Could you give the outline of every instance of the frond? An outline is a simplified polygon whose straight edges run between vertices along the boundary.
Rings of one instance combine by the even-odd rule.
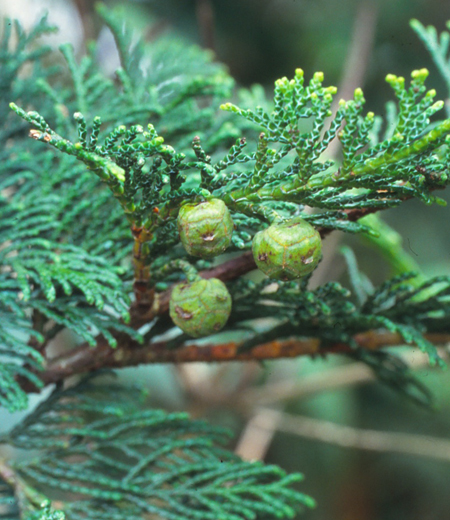
[[[28,404],[28,396],[21,386],[20,379],[29,381],[38,388],[42,387],[42,383],[35,372],[43,368],[43,356],[33,347],[27,343],[32,339],[38,342],[43,341],[43,336],[37,331],[33,330],[32,324],[17,299],[18,287],[17,282],[0,272],[0,404],[11,412],[26,409]]]
[[[150,514],[173,520],[199,519],[212,520],[218,518],[229,520],[255,519],[262,515],[268,518],[292,518],[300,508],[314,506],[314,500],[291,488],[293,484],[302,478],[299,474],[287,475],[276,466],[245,462],[222,447],[228,436],[225,431],[212,427],[202,421],[192,420],[185,414],[143,409],[141,404],[142,398],[139,391],[113,384],[99,384],[90,379],[73,388],[55,392],[10,433],[10,440],[16,447],[39,451],[33,459],[16,463],[15,467],[22,478],[50,498],[55,492],[64,497],[64,511],[68,519],[99,519],[109,517],[124,519]]]

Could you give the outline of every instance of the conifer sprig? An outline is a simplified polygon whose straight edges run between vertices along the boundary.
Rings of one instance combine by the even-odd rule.
[[[229,434],[200,421],[191,420],[186,414],[141,409],[142,395],[137,389],[123,387],[114,383],[98,384],[91,378],[70,389],[56,391],[9,434],[9,440],[17,447],[39,451],[32,458],[15,464],[14,468],[23,480],[32,484],[35,489],[51,498],[55,492],[66,497],[64,511],[68,519],[106,518],[106,516],[122,519],[149,514],[173,520],[203,519],[246,520],[256,519],[262,514],[268,518],[292,518],[301,507],[314,507],[314,501],[291,486],[302,477],[298,474],[287,475],[276,466],[245,462],[222,447]]]
[[[86,122],[80,113],[75,114],[79,129],[79,142],[74,144],[56,134],[38,113],[26,113],[13,104],[13,109],[36,128],[31,134],[35,139],[47,142],[62,151],[78,158],[106,182],[132,222],[153,232],[160,224],[176,217],[178,207],[186,200],[202,199],[210,194],[221,198],[236,212],[270,222],[278,215],[268,208],[275,203],[284,211],[292,211],[288,203],[332,210],[322,222],[326,225],[349,231],[363,231],[362,227],[347,225],[342,216],[342,210],[356,208],[380,209],[397,205],[407,198],[416,197],[428,203],[441,201],[430,192],[448,182],[448,163],[434,152],[447,144],[450,122],[444,121],[428,131],[429,118],[443,106],[443,102],[434,102],[435,90],[426,91],[424,84],[428,72],[424,69],[412,73],[411,86],[406,90],[403,79],[390,75],[386,78],[392,86],[398,101],[395,130],[392,135],[375,144],[373,131],[375,120],[373,113],[362,116],[364,101],[362,91],[356,90],[354,100],[342,101],[338,112],[325,131],[325,121],[331,117],[329,107],[335,92],[334,87],[322,87],[323,75],[317,73],[306,88],[303,84],[303,72],[299,69],[294,80],[282,79],[275,86],[274,109],[270,115],[261,108],[242,110],[229,103],[222,107],[262,126],[263,131],[253,153],[244,153],[245,140],[238,140],[225,157],[217,162],[208,156],[198,137],[194,139],[192,147],[197,160],[189,161],[186,155],[165,144],[151,124],[146,132],[141,126],[118,127],[109,134],[101,146],[97,144],[98,118],[94,123],[95,145],[86,141]],[[340,138],[344,160],[340,164],[322,157],[333,138]],[[313,118],[313,129],[302,132],[303,120]],[[242,173],[231,174],[226,171],[237,166]],[[268,148],[273,142],[278,148]]]
[[[274,222],[301,215],[324,234],[330,229],[370,233],[372,228],[356,221],[361,215],[397,205],[409,198],[439,203],[432,191],[449,183],[450,121],[429,122],[442,105],[425,86],[427,70],[414,71],[409,87],[401,77],[387,76],[397,101],[390,103],[386,120],[365,111],[363,92],[357,89],[352,100],[342,101],[335,117],[330,112],[336,88],[323,86],[323,74],[317,72],[307,84],[300,69],[292,80],[277,80],[272,107],[261,89],[241,90],[238,105],[226,104],[218,115],[219,100],[230,98],[233,81],[208,53],[168,36],[148,44],[134,36],[122,19],[101,6],[99,12],[114,34],[121,61],[115,82],[100,69],[94,45],[79,62],[69,45],[60,48],[64,61],[55,77],[39,61],[49,50],[30,50],[35,36],[50,29],[44,20],[29,37],[18,28],[19,44],[11,47],[7,32],[0,51],[1,99],[11,101],[13,110],[32,126],[31,135],[38,143],[25,139],[23,122],[9,114],[0,120],[0,222],[0,403],[11,410],[27,407],[25,389],[63,381],[66,377],[104,367],[119,367],[151,362],[212,361],[277,358],[283,355],[340,352],[367,363],[384,382],[423,405],[430,406],[431,396],[394,354],[364,349],[376,336],[419,346],[435,364],[442,364],[430,333],[447,333],[450,328],[450,279],[441,276],[425,282],[405,273],[377,288],[349,261],[355,295],[336,281],[309,290],[307,278],[299,282],[256,282],[240,277],[256,266],[248,253],[219,265],[189,257],[180,245],[177,217],[181,205],[216,198],[226,202],[235,225],[231,249],[249,249],[256,233]],[[34,454],[11,467],[33,489],[60,500],[68,519],[122,520],[150,515],[173,520],[231,520],[290,517],[313,501],[291,487],[300,475],[288,476],[277,467],[243,462],[222,447],[226,437],[222,432],[185,416],[141,407],[139,391],[85,379],[79,386],[57,390],[3,440]],[[225,331],[240,331],[243,341],[229,342],[217,336],[206,343],[193,344],[166,319],[172,285],[198,271],[205,278],[224,279],[233,298],[232,314]],[[86,342],[49,360],[46,347],[59,332],[69,329]],[[26,494],[34,519],[59,520],[59,513]],[[129,310],[133,259],[135,266],[135,285],[145,286],[156,299],[136,299]],[[340,140],[342,156],[332,159],[326,154],[332,139]],[[32,63],[26,84],[18,73],[25,62]],[[0,488],[0,500],[11,500],[11,487]],[[128,309],[132,315],[131,327],[124,323]],[[272,319],[262,328],[260,317]]]

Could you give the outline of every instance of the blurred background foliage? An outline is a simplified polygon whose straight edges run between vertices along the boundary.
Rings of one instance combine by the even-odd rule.
[[[307,477],[301,489],[318,500],[318,508],[304,516],[311,520],[445,520],[450,518],[450,373],[428,368],[421,353],[406,348],[404,353],[436,397],[436,412],[417,408],[374,381],[366,368],[338,358],[289,360],[257,365],[146,367],[121,371],[123,381],[139,381],[150,390],[150,405],[183,410],[232,427],[236,434],[236,450],[246,458],[263,458],[290,471],[302,471]],[[242,87],[258,83],[271,93],[275,78],[292,75],[296,67],[302,67],[309,78],[317,70],[324,71],[327,84],[341,85],[341,96],[348,98],[356,86],[364,87],[367,110],[384,113],[384,103],[391,98],[391,90],[384,80],[387,72],[408,77],[414,68],[430,68],[429,86],[437,89],[439,99],[448,96],[443,83],[422,44],[408,24],[413,17],[442,31],[450,17],[450,2],[443,0],[141,0],[120,2],[128,15],[150,40],[171,27],[189,40],[212,49]],[[382,215],[401,235],[405,246],[426,275],[450,274],[450,209],[412,201]],[[107,70],[114,70],[115,58],[110,37],[100,28],[91,0],[1,0],[0,14],[18,17],[28,26],[46,9],[50,14],[50,21],[62,27],[55,43],[71,41],[80,55],[87,40],[99,37],[101,58]],[[333,233],[326,241],[325,260],[315,276],[315,284],[331,279],[346,280],[345,264],[338,248],[343,242],[353,247],[363,271],[377,284],[390,275],[390,266],[362,240]],[[4,428],[19,418],[14,415],[0,417]],[[282,413],[287,413],[299,421],[290,423]],[[450,193],[440,195],[450,202]],[[104,2],[112,6],[119,2]]]

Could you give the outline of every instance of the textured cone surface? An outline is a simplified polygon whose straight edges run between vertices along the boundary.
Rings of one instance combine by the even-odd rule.
[[[193,256],[206,258],[216,256],[221,254],[230,246],[234,225],[231,216],[225,203],[219,199],[211,199],[211,200],[195,204],[185,204],[180,209],[177,222],[180,238],[183,245],[188,253]]]
[[[173,322],[187,334],[196,338],[206,336],[220,331],[226,323],[231,311],[231,297],[224,283],[217,279],[213,278],[208,280],[204,279],[199,280],[192,283],[184,283],[176,285],[173,290],[171,295],[169,311]]]
[[[305,276],[313,271],[319,262],[321,255],[321,238],[315,228],[302,219],[298,218],[281,223],[272,225],[266,229],[257,233],[253,239],[252,248],[254,259],[259,269],[271,278],[282,280],[290,280]]]

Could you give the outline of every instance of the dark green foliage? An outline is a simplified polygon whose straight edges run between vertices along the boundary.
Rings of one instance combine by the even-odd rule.
[[[428,203],[439,200],[430,191],[449,182],[447,154],[434,153],[443,146],[450,131],[450,121],[444,121],[428,131],[429,117],[442,108],[443,102],[433,102],[435,91],[426,91],[424,86],[427,70],[413,71],[410,89],[405,88],[403,79],[391,75],[387,77],[398,99],[398,107],[393,113],[389,133],[380,140],[373,129],[381,122],[370,112],[363,118],[364,97],[360,90],[356,90],[354,100],[342,102],[338,112],[325,131],[325,122],[330,115],[329,108],[335,87],[322,87],[322,75],[317,73],[306,88],[303,83],[303,72],[298,70],[294,80],[278,80],[275,91],[275,108],[271,115],[262,109],[242,110],[229,103],[222,107],[261,126],[264,131],[260,136],[254,152],[245,154],[245,141],[239,139],[227,155],[216,163],[206,156],[198,138],[194,139],[192,146],[197,160],[186,160],[187,151],[179,152],[165,143],[151,124],[146,132],[141,126],[118,127],[107,136],[102,146],[86,143],[86,126],[83,116],[75,114],[79,127],[79,142],[74,144],[58,135],[38,113],[27,113],[13,105],[15,111],[39,130],[32,135],[35,139],[47,142],[60,150],[81,160],[107,184],[131,221],[157,234],[162,221],[166,224],[176,216],[181,203],[187,200],[202,200],[208,193],[222,199],[233,211],[270,222],[280,213],[285,216],[300,211],[303,204],[329,210],[322,222],[327,227],[356,232],[365,229],[353,224],[346,224],[343,209],[389,207],[397,205],[406,198],[417,197]],[[321,158],[333,138],[341,140],[343,159],[341,163]],[[312,130],[303,131],[303,119],[314,121]],[[229,168],[237,168],[242,173],[226,173]],[[276,144],[277,148],[269,148],[270,143]],[[152,213],[156,206],[160,213]]]
[[[144,409],[142,405],[143,394],[136,389],[123,387],[110,382],[102,384],[89,379],[68,390],[57,390],[9,434],[9,440],[14,446],[33,451],[33,456],[15,464],[15,469],[27,485],[51,498],[54,492],[64,497],[66,518],[70,520],[112,518],[119,519],[140,518],[149,513],[162,519],[183,520],[190,518],[213,520],[219,518],[226,520],[255,519],[261,516],[273,518],[291,518],[301,506],[314,506],[313,500],[292,489],[292,484],[302,478],[299,474],[287,476],[279,467],[245,462],[222,447],[228,439],[228,433],[199,421],[192,420],[184,413],[168,414],[162,411]]]
[[[129,254],[132,241],[127,224],[115,202],[94,177],[71,158],[62,156],[58,158],[26,138],[25,130],[12,115],[7,106],[2,105],[4,113],[2,120],[0,190],[3,195],[0,201],[0,234],[2,273],[10,290],[0,296],[3,310],[2,334],[9,336],[3,326],[20,310],[23,323],[27,323],[32,309],[53,322],[52,327],[46,331],[45,338],[38,332],[33,333],[42,341],[52,338],[63,328],[69,328],[94,345],[94,334],[102,333],[115,345],[110,329],[122,330],[136,334],[117,320],[118,315],[126,319],[129,299],[120,276],[130,279],[130,270],[117,265],[125,259],[125,266],[130,267]],[[2,46],[1,97],[3,102],[13,99],[26,106],[40,106],[61,131],[72,131],[71,125],[63,114],[67,111],[84,110],[87,114],[105,111],[104,119],[117,112],[114,122],[128,122],[128,117],[156,117],[167,127],[180,119],[181,112],[174,114],[176,106],[187,112],[186,104],[192,103],[195,96],[226,95],[232,83],[219,66],[210,64],[210,68],[217,90],[200,82],[193,72],[207,74],[209,57],[199,51],[192,51],[190,61],[183,53],[185,47],[173,39],[161,42],[153,59],[152,81],[157,81],[152,89],[139,78],[140,98],[128,95],[124,86],[119,97],[113,82],[101,74],[94,58],[95,48],[78,65],[69,46],[60,47],[74,88],[58,85],[54,80],[54,69],[43,69],[39,60],[51,50],[43,47],[30,51],[29,47],[40,34],[53,30],[43,19],[29,35],[25,35],[19,25],[15,25],[19,43],[12,49],[9,39],[11,24],[6,20]],[[3,364],[2,368],[5,402],[11,409],[26,407],[26,396],[14,381],[14,375],[18,373],[35,378],[28,370],[15,364]],[[161,59],[167,55],[168,41],[179,74],[181,65],[189,72],[186,93],[174,99],[168,92],[170,80],[167,67],[160,67]],[[207,107],[196,112],[192,127],[209,126],[213,112]],[[132,63],[138,71],[140,51],[136,48],[120,78],[131,83]],[[33,367],[41,357],[32,349],[28,350],[22,336],[23,349],[8,353],[18,360],[29,361],[24,352],[34,356]],[[25,80],[17,76],[22,64],[32,61],[33,67]],[[151,105],[144,101],[160,82],[166,82],[166,87],[158,90]],[[89,143],[93,146],[101,124],[97,119]],[[77,118],[83,143],[83,119]],[[125,45],[121,29],[117,29],[116,36]],[[13,146],[5,146],[7,138],[14,136]],[[113,98],[117,104],[117,111],[110,105]],[[114,144],[114,131],[109,143]],[[16,308],[10,308],[13,299]],[[30,333],[31,325],[25,329]]]
[[[181,143],[190,143],[196,133],[207,146],[217,147],[224,140],[230,142],[239,135],[226,114],[217,119],[211,105],[198,100],[227,96],[233,83],[208,54],[167,37],[152,48],[151,70],[143,81],[141,66],[148,58],[148,50],[139,42],[130,54],[131,34],[106,13],[123,58],[118,85],[102,74],[95,61],[95,47],[77,64],[70,46],[60,48],[67,66],[57,70],[62,84],[35,60],[26,88],[19,88],[20,80],[12,73],[9,84],[4,83],[1,97],[44,112],[56,131],[78,138],[76,145],[57,137],[57,147],[70,154],[57,156],[27,137],[25,128],[7,111],[2,123],[11,142],[2,139],[0,181],[0,338],[2,353],[0,376],[0,402],[12,411],[27,407],[27,397],[20,384],[27,378],[38,387],[42,384],[36,374],[42,367],[41,347],[67,328],[94,346],[100,333],[114,346],[117,340],[113,333],[121,330],[139,339],[139,335],[125,324],[130,298],[132,236],[128,227],[135,218],[124,219],[121,207],[131,213],[130,198],[136,197],[136,207],[140,204],[142,217],[159,201],[159,191],[174,197],[166,188],[180,189],[182,178],[176,167],[182,157],[163,144],[151,126],[146,134],[139,126],[122,126],[139,119],[157,121],[166,134]],[[138,392],[117,386],[96,387],[87,381],[81,387],[56,392],[3,441],[33,451],[33,456],[16,467],[24,493],[15,506],[10,486],[5,486],[4,500],[11,505],[11,517],[20,513],[21,518],[60,518],[40,499],[67,493],[64,509],[67,518],[130,518],[152,513],[162,518],[221,518],[292,517],[301,505],[312,506],[312,500],[290,488],[300,475],[288,476],[277,467],[245,463],[219,446],[226,438],[223,433],[182,415],[138,408]],[[155,159],[148,171],[142,169],[141,154],[134,155],[135,138],[154,139],[154,144],[146,147],[144,155]],[[174,243],[176,228],[174,219],[161,226],[159,247]],[[20,35],[16,73],[25,56],[37,60],[47,49],[27,55],[22,47],[25,36]],[[110,186],[116,198],[74,156],[81,158]],[[47,131],[48,127],[36,112],[29,116]],[[5,48],[3,59],[8,66],[15,61]],[[80,110],[90,119],[95,115],[90,133]],[[183,75],[181,89],[173,89],[174,78]],[[74,124],[64,114],[75,112]],[[48,29],[43,21],[35,34]],[[148,183],[148,172],[155,172],[155,179]],[[198,161],[205,159],[197,146]],[[157,169],[165,163],[165,174]]]
[[[448,331],[450,326],[450,277],[436,277],[418,285],[414,283],[415,273],[406,273],[390,280],[375,290],[356,267],[351,268],[355,294],[360,295],[359,302],[355,302],[350,291],[336,282],[330,282],[312,291],[307,289],[307,280],[287,282],[274,288],[270,279],[258,283],[242,279],[232,296],[233,306],[229,324],[235,327],[243,327],[249,336],[242,349],[247,349],[274,339],[288,338],[297,335],[300,330],[302,336],[320,338],[323,346],[338,343],[350,345],[354,350],[352,356],[368,364],[382,380],[422,405],[431,405],[431,396],[424,386],[416,381],[405,365],[397,356],[383,352],[372,352],[360,348],[354,338],[356,334],[375,329],[384,329],[397,333],[402,337],[405,344],[414,344],[428,354],[431,364],[445,365],[438,355],[436,347],[423,336],[426,331]],[[278,316],[280,321],[276,326],[263,332],[249,332],[249,323],[241,318],[250,314],[255,317]],[[348,250],[347,257],[352,262],[352,254]]]
[[[130,279],[129,258],[131,242],[127,225],[144,226],[150,238],[143,249],[145,259],[161,289],[180,278],[158,274],[159,267],[186,255],[180,247],[176,221],[180,206],[187,202],[197,203],[212,195],[224,201],[231,211],[236,227],[232,241],[235,248],[249,249],[254,234],[273,221],[300,215],[313,225],[352,232],[373,232],[370,228],[348,219],[348,210],[393,207],[408,198],[417,197],[428,203],[439,200],[430,192],[448,183],[449,152],[446,142],[450,129],[449,120],[429,128],[429,118],[444,105],[434,101],[435,92],[425,90],[426,70],[413,71],[410,87],[406,88],[403,79],[390,75],[386,78],[393,88],[398,103],[390,105],[384,134],[380,131],[384,122],[372,113],[363,114],[364,97],[358,88],[352,101],[342,101],[336,115],[331,118],[330,107],[336,88],[323,86],[323,74],[317,72],[308,84],[304,84],[303,73],[299,68],[293,80],[282,79],[276,82],[272,112],[257,90],[241,93],[241,101],[248,102],[259,100],[261,107],[243,110],[229,103],[222,108],[240,116],[251,138],[257,126],[263,130],[253,147],[241,136],[228,151],[224,151],[236,133],[222,117],[217,127],[214,121],[214,101],[230,91],[231,81],[219,66],[209,63],[210,56],[194,48],[185,54],[178,43],[165,39],[146,47],[140,42],[133,44],[130,32],[112,16],[99,8],[115,36],[122,62],[118,85],[103,77],[94,61],[95,49],[77,65],[70,48],[62,47],[74,89],[61,89],[46,83],[48,117],[55,122],[51,125],[37,112],[26,112],[14,105],[13,109],[34,127],[32,138],[50,144],[66,154],[57,155],[56,168],[65,172],[57,185],[52,174],[47,197],[57,197],[64,186],[64,194],[54,206],[60,212],[47,217],[50,225],[60,219],[64,228],[51,231],[53,237],[65,237],[92,255],[100,255],[112,264],[120,261],[124,265],[123,278]],[[380,309],[342,321],[339,314],[348,307],[338,305],[338,316],[329,311],[330,320],[343,326],[326,327],[294,326],[291,333],[308,331],[326,341],[349,339],[353,333],[374,328],[385,328],[399,332],[407,342],[416,341],[436,360],[434,348],[423,339],[423,333],[431,324],[417,322],[400,313],[381,316]],[[64,323],[62,316],[57,323],[75,328],[75,320],[88,323],[105,332],[111,321],[90,308],[89,315],[74,314],[74,319]],[[326,158],[327,146],[338,137],[342,150],[341,160]],[[249,309],[245,319],[274,315],[270,306]],[[328,308],[327,298],[334,289],[324,287],[317,292],[319,308]],[[73,109],[75,126],[57,112],[62,103]],[[231,288],[239,308],[241,285],[236,281]],[[207,94],[213,103],[198,110],[198,100]],[[105,277],[97,291],[97,302],[104,300]],[[176,90],[169,86],[175,76],[184,78]],[[304,204],[321,210],[312,214],[303,213]],[[77,136],[74,142],[62,137],[59,131]],[[281,305],[275,314],[281,321],[285,319]],[[135,123],[150,119],[152,123],[145,128]],[[87,166],[90,172],[76,166],[75,159]],[[171,67],[159,67],[163,60],[169,60]],[[153,68],[142,74],[145,61]],[[41,147],[39,154],[48,161],[48,157]],[[105,190],[91,172],[110,189]],[[83,290],[89,304],[93,297]],[[192,121],[186,125],[186,115],[191,114]],[[87,338],[86,328],[78,333]],[[196,267],[208,267],[202,260]],[[98,265],[99,260],[92,259],[91,265]],[[92,121],[90,126],[81,111]],[[101,236],[92,232],[101,228]],[[279,333],[276,326],[271,335]]]
[[[71,230],[84,231],[74,207],[77,200],[82,204],[86,189],[95,190],[92,177],[65,158],[59,161],[27,139],[24,127],[18,126],[7,107],[2,105],[4,112],[1,122],[0,156],[2,161],[0,171],[0,275],[2,290],[0,294],[2,354],[0,397],[2,404],[11,410],[26,408],[28,398],[14,378],[19,375],[29,379],[39,386],[40,382],[32,372],[40,368],[42,357],[35,347],[53,337],[61,330],[69,328],[94,345],[94,336],[101,332],[115,345],[110,329],[133,331],[118,321],[118,316],[127,319],[129,298],[120,277],[125,271],[119,266],[113,265],[107,255],[98,256],[98,252],[105,253],[105,242],[100,247],[101,251],[84,247],[92,236],[93,228],[79,243]],[[13,48],[10,38],[11,23],[6,20],[0,63],[2,70],[1,98],[4,102],[9,99],[19,100],[26,105],[39,103],[53,114],[54,100],[40,94],[44,83],[55,70],[42,67],[40,60],[51,51],[46,47],[29,50],[38,36],[55,29],[48,26],[45,17],[28,36],[24,33],[18,24],[14,25],[18,42]],[[31,66],[24,77],[20,68],[29,61]],[[71,219],[67,214],[70,207]],[[96,248],[98,243],[96,230]]]
[[[443,107],[443,102],[433,103],[434,91],[425,91],[424,82],[428,73],[424,70],[413,71],[410,89],[404,88],[404,79],[389,75],[386,80],[392,85],[398,101],[398,107],[389,126],[389,133],[379,140],[377,130],[381,121],[370,112],[363,118],[364,97],[360,89],[355,90],[354,100],[342,101],[335,117],[326,127],[325,122],[330,113],[328,109],[335,91],[334,87],[322,87],[323,75],[317,73],[305,88],[302,70],[297,70],[295,78],[290,81],[284,78],[276,83],[274,102],[276,106],[271,114],[261,109],[243,110],[229,103],[222,107],[257,123],[265,130],[264,141],[278,143],[279,150],[266,148],[264,164],[267,172],[251,177],[258,190],[243,188],[242,194],[255,201],[267,198],[290,200],[320,208],[338,210],[354,208],[380,208],[397,205],[403,197],[418,197],[427,202],[435,200],[428,188],[431,183],[442,184],[448,182],[447,170],[448,164],[432,153],[444,143],[450,129],[450,123],[445,121],[425,134],[429,117]],[[320,160],[328,145],[337,136],[341,142],[343,159],[340,164],[330,160]],[[292,149],[296,152],[290,165],[282,171],[274,168]],[[314,118],[312,130],[305,130],[303,120]],[[266,186],[269,182],[271,195]]]

